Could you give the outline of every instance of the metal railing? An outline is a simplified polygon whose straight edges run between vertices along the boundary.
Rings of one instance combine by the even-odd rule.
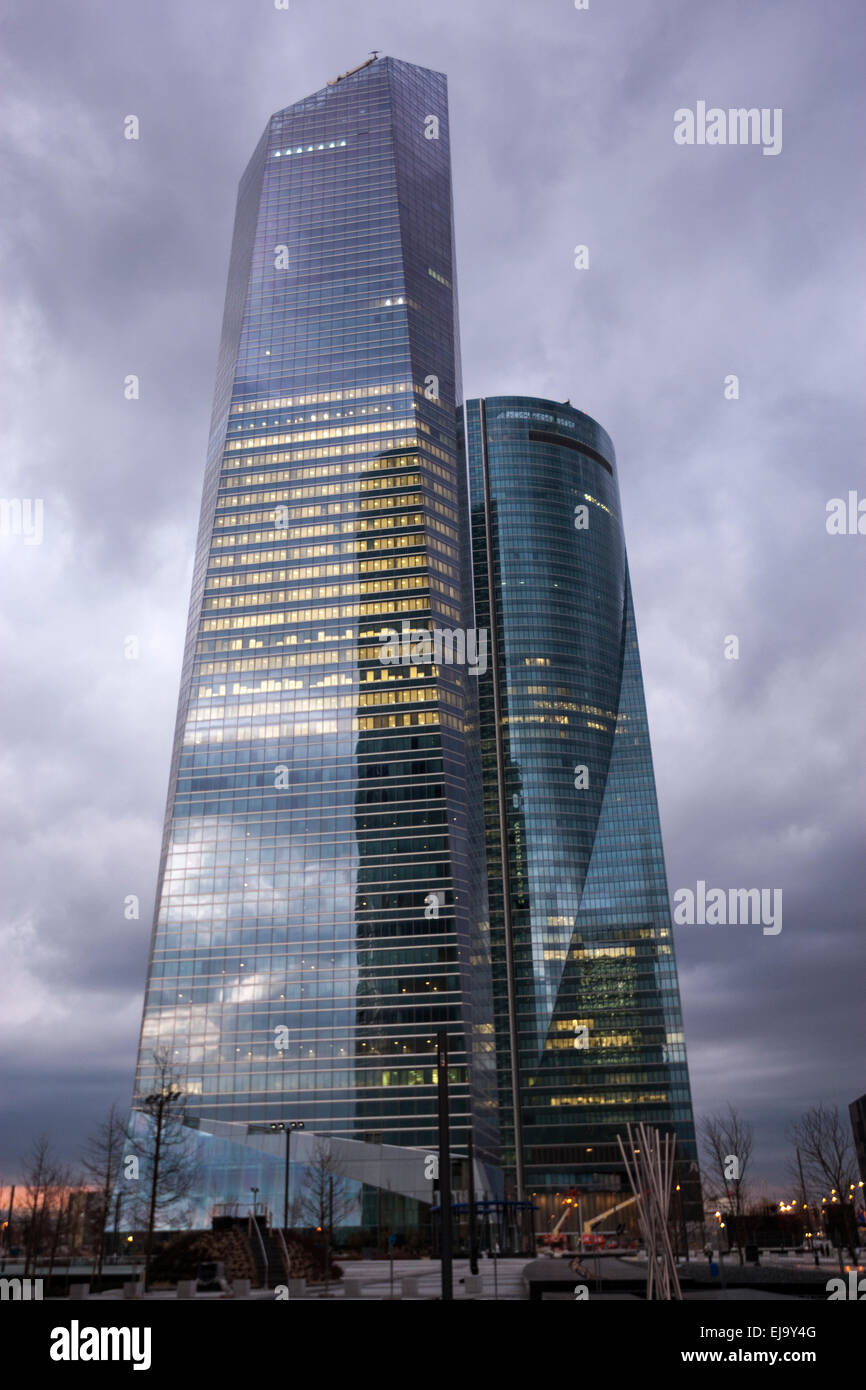
[[[290,1260],[283,1232],[281,1228],[277,1227],[276,1231],[284,1264],[286,1279],[290,1278],[291,1271],[290,1264]]]
[[[252,1226],[255,1230],[263,1262],[263,1287],[267,1289],[269,1287],[268,1278],[268,1261],[267,1254],[261,1231],[258,1222],[255,1218],[254,1213],[249,1215],[248,1228]]]

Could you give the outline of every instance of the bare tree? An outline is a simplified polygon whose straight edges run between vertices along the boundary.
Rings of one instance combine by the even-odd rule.
[[[47,1277],[49,1284],[62,1238],[65,1234],[68,1242],[69,1220],[73,1197],[73,1185],[71,1171],[67,1166],[57,1167],[55,1178],[55,1184],[49,1191],[47,1203],[47,1223],[51,1230],[51,1239]]]
[[[152,1091],[137,1099],[135,1106],[142,1116],[129,1145],[130,1153],[123,1155],[123,1180],[144,1181],[145,1187],[132,1198],[132,1210],[146,1225],[144,1284],[147,1289],[153,1245],[154,1230],[160,1218],[169,1219],[174,1226],[183,1226],[188,1220],[183,1206],[195,1186],[198,1176],[194,1142],[189,1132],[184,1129],[181,1105],[183,1096],[178,1077],[165,1050],[153,1051],[154,1075]]]
[[[744,1261],[742,1237],[749,1193],[746,1174],[753,1147],[753,1132],[751,1126],[730,1103],[726,1111],[704,1116],[699,1125],[699,1136],[704,1158],[703,1176],[706,1195],[722,1211],[726,1208],[731,1221],[740,1264]]]
[[[301,1208],[305,1222],[328,1236],[328,1244],[333,1246],[333,1229],[353,1210],[354,1198],[347,1186],[344,1166],[335,1153],[329,1140],[317,1137],[313,1160],[306,1170]]]
[[[51,1208],[55,1199],[60,1177],[60,1169],[47,1136],[41,1135],[33,1141],[31,1148],[23,1163],[25,1174],[25,1278],[35,1272],[38,1257],[47,1235]]]
[[[801,1167],[804,1187],[808,1187],[815,1198],[816,1211],[820,1214],[821,1198],[826,1198],[827,1207],[847,1205],[850,1187],[856,1180],[856,1166],[851,1131],[847,1119],[842,1117],[837,1106],[829,1107],[819,1104],[812,1107],[790,1126],[787,1137],[797,1152],[796,1159],[788,1165],[792,1177],[799,1184]],[[849,1246],[852,1261],[856,1264],[856,1251]],[[804,1194],[803,1201],[809,1202],[809,1197]]]
[[[106,1234],[114,1188],[120,1180],[120,1168],[126,1136],[126,1126],[116,1105],[112,1103],[105,1119],[87,1141],[82,1162],[87,1176],[94,1182],[98,1196],[95,1218],[98,1226],[96,1233],[97,1248],[94,1257],[93,1271],[97,1282],[97,1287],[101,1290]]]

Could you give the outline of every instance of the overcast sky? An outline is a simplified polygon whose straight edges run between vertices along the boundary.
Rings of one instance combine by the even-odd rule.
[[[784,1189],[785,1124],[815,1102],[844,1105],[865,1091],[863,535],[827,535],[826,502],[865,489],[863,411],[864,168],[862,154],[865,9],[860,0],[591,0],[585,12],[568,0],[292,0],[286,12],[263,0],[7,0],[0,36],[2,152],[0,497],[44,499],[43,543],[2,535],[2,650],[0,1182],[20,1177],[19,1156],[42,1130],[70,1162],[112,1099],[128,1105],[135,1059],[196,529],[237,182],[269,116],[365,58],[371,48],[448,73],[465,395],[517,392],[570,400],[609,430],[617,452],[671,893],[686,886],[782,888],[784,929],[771,937],[756,926],[675,929],[695,1112],[736,1104],[755,1125],[755,1172]],[[697,105],[782,109],[782,149],[675,144],[674,112]],[[123,377],[140,375],[140,401],[124,400]],[[123,139],[125,115],[140,117],[140,141]],[[141,897],[141,919],[124,920],[126,895]],[[589,247],[589,268],[574,269],[575,245]],[[724,659],[726,636],[739,637],[739,660]],[[739,376],[739,400],[724,398],[727,375]],[[126,637],[139,638],[140,659],[124,660]]]

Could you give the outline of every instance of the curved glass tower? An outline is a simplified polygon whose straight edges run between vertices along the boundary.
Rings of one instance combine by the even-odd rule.
[[[511,396],[466,402],[459,431],[469,468],[477,624],[490,630],[491,669],[480,680],[482,751],[500,1109],[505,1165],[520,1196],[578,1189],[590,1199],[582,1211],[610,1206],[625,1179],[615,1139],[628,1122],[644,1121],[676,1132],[686,1216],[693,1207],[698,1181],[687,1165],[697,1158],[661,836],[613,446],[602,427],[567,403]]]
[[[444,75],[390,58],[369,61],[270,118],[239,190],[172,765],[136,1088],[139,1098],[154,1087],[154,1051],[168,1054],[184,1094],[187,1119],[204,1135],[202,1203],[243,1201],[255,1181],[265,1203],[280,1206],[282,1133],[274,1134],[269,1163],[258,1130],[294,1121],[341,1144],[349,1173],[398,1192],[402,1180],[381,1170],[381,1146],[435,1147],[437,1115],[436,1030],[448,1031],[455,1144],[465,1140],[474,1108],[479,1155],[494,1148],[494,1107],[478,1103],[494,1055],[483,996],[485,910],[475,680],[460,664],[434,665],[429,655],[388,663],[382,630],[465,629],[473,597],[463,555],[469,541],[465,474],[457,468],[454,410],[459,392],[447,91]],[[425,1187],[410,1174],[403,1193]]]

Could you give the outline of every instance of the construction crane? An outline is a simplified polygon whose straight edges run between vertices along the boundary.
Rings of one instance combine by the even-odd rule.
[[[600,1222],[605,1220],[614,1213],[634,1203],[638,1199],[633,1195],[612,1207],[605,1210],[595,1217],[583,1223],[581,1239],[581,1249],[587,1236],[591,1236],[593,1227]],[[603,1237],[596,1238],[603,1241]]]
[[[546,1246],[553,1250],[566,1250],[568,1246],[568,1237],[562,1233],[562,1228],[573,1210],[579,1210],[579,1200],[574,1189],[570,1189],[569,1193],[563,1200],[563,1212],[550,1232],[542,1234],[540,1238],[542,1245]]]
[[[541,1235],[540,1240],[542,1245],[553,1251],[566,1251],[568,1247],[568,1236],[563,1232],[563,1228],[571,1213],[576,1210],[580,1218],[580,1201],[576,1189],[570,1189],[569,1193],[563,1200],[563,1211],[553,1228],[548,1232]],[[594,1245],[598,1240],[600,1249],[604,1243],[604,1237],[592,1237],[593,1228],[617,1212],[634,1203],[637,1199],[632,1195],[610,1208],[606,1209],[596,1216],[582,1223],[580,1242],[581,1251],[586,1244]]]

